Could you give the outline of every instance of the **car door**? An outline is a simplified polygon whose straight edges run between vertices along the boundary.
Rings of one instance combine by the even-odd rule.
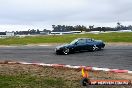
[[[81,51],[86,50],[86,39],[79,39],[76,44],[75,47],[76,52],[77,51]]]
[[[87,44],[86,50],[87,48],[87,50],[91,49],[95,42],[91,39],[88,39],[86,40]]]

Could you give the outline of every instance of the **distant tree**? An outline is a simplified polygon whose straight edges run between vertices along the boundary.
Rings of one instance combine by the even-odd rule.
[[[121,23],[119,22],[117,22],[117,27],[121,27]]]
[[[55,29],[55,25],[52,25],[53,31]]]
[[[40,34],[40,32],[38,28],[36,32],[38,33],[36,34]]]
[[[124,28],[123,24],[122,26],[120,22],[117,22],[117,25],[116,30],[123,30]]]
[[[44,29],[43,32],[46,32],[48,30]]]
[[[60,32],[73,31],[86,31],[88,29],[86,27],[82,25],[70,26],[63,25],[59,25],[55,26],[57,25],[52,25],[53,30],[52,31],[56,32]]]
[[[129,25],[128,28],[128,30],[132,30],[132,25]]]
[[[30,34],[36,34],[36,30],[32,29],[31,31],[30,29]]]
[[[94,27],[94,25],[91,26],[90,24],[89,28],[91,31]]]

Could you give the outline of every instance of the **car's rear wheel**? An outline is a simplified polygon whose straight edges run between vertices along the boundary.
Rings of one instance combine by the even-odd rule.
[[[69,55],[69,50],[70,49],[66,48],[63,50],[63,54],[67,55],[68,53]]]
[[[97,48],[97,46],[95,45],[93,45],[93,50],[91,51],[95,51]]]
[[[97,50],[101,50],[102,48],[98,46],[97,49]]]
[[[95,45],[91,46],[91,47],[90,51],[94,51],[98,48],[96,47],[98,46]]]

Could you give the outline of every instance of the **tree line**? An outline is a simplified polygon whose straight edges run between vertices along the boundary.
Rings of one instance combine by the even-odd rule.
[[[76,31],[82,31],[80,32],[84,31],[88,32],[93,31],[105,31],[103,32],[108,31],[112,31],[127,30],[132,30],[132,26],[131,25],[127,26],[123,26],[122,24],[118,22],[116,27],[94,27],[94,25],[91,25],[87,27],[83,25],[67,26],[69,25],[52,25],[53,30],[49,30],[45,29],[42,30],[36,29],[37,30],[33,29],[29,29],[26,31],[14,31],[16,32],[12,31],[17,35],[17,34],[20,35],[25,35],[32,34],[30,35],[43,34],[53,32],[61,32]],[[0,32],[0,35],[6,35],[6,32]]]
[[[127,26],[120,25],[122,24],[118,22],[116,27],[94,27],[94,25],[89,25],[91,26],[87,27],[83,25],[70,26],[64,25],[52,25],[53,30],[51,31],[56,32],[61,32],[74,31],[82,31],[80,32],[85,31],[87,32],[92,31],[105,31],[103,32],[108,31],[113,31],[126,30],[132,30],[132,26],[131,25]]]

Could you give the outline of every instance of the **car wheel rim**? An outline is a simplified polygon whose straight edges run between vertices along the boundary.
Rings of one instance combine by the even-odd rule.
[[[65,48],[67,49],[64,49],[63,53],[66,54],[70,53],[69,52],[69,49]]]
[[[95,44],[93,47],[93,51],[95,51],[97,48]]]

